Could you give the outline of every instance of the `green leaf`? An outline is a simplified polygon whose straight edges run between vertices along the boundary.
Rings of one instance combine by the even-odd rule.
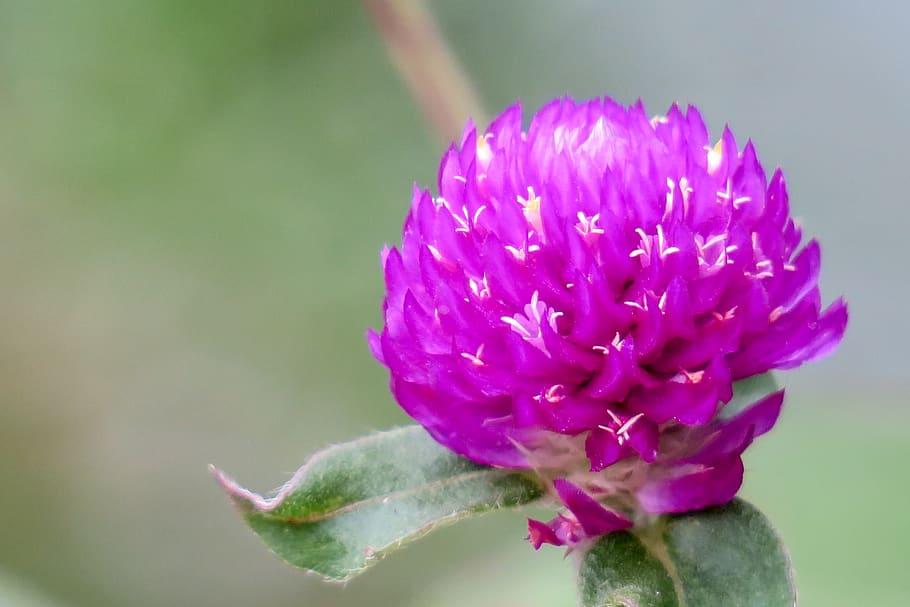
[[[788,554],[767,519],[755,508],[742,500],[736,500],[725,506],[679,516],[661,518],[651,526],[630,532],[612,534],[600,539],[583,558],[579,580],[583,607],[791,607],[798,601]]]
[[[377,434],[329,448],[316,454],[270,499],[242,488],[217,469],[211,469],[252,528],[275,554],[292,565],[314,572],[332,581],[346,581],[395,549],[440,527],[474,515],[530,503],[544,494],[538,482],[522,474],[478,465],[454,454],[432,440],[421,427],[414,426]]]
[[[766,396],[778,391],[780,387],[773,373],[765,373],[738,381],[733,384],[733,398],[721,410],[719,416],[723,418],[730,418]]]

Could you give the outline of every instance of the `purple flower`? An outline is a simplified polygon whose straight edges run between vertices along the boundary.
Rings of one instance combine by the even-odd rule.
[[[831,352],[843,338],[848,312],[842,299],[822,310],[819,287],[820,249],[814,240],[800,248],[801,229],[790,216],[784,175],[777,169],[768,181],[751,141],[740,150],[728,128],[714,144],[697,109],[672,106],[666,115],[649,119],[640,103],[627,108],[607,98],[581,103],[563,97],[544,106],[523,131],[520,105],[511,106],[481,133],[469,122],[460,145],[453,145],[441,159],[437,196],[415,188],[400,247],[383,251],[386,291],[383,333],[369,332],[372,353],[390,369],[392,392],[401,406],[443,445],[477,462],[508,468],[534,468],[547,478],[564,478],[553,489],[569,510],[549,523],[530,522],[532,542],[569,544],[622,527],[629,521],[604,509],[602,503],[629,515],[685,511],[727,502],[743,481],[741,454],[754,438],[772,428],[782,404],[783,392],[768,397],[731,419],[718,419],[719,410],[732,396],[732,382],[772,370],[792,368]]]

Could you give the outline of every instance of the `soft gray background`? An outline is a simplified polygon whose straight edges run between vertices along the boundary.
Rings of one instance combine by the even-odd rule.
[[[377,321],[382,291],[377,251],[384,242],[396,242],[413,179],[429,184],[440,153],[357,3],[333,1],[4,1],[0,2],[0,272],[5,286],[0,314],[0,605],[116,606],[201,605],[553,606],[571,604],[572,569],[555,549],[535,554],[523,542],[523,518],[507,513],[447,530],[397,556],[343,590],[323,585],[276,561],[243,526],[207,476],[205,465],[214,461],[259,490],[282,482],[313,448],[406,421],[386,392],[384,372],[369,357],[361,335]],[[521,98],[529,110],[566,91],[580,97],[608,93],[627,103],[640,96],[655,114],[674,100],[698,103],[716,134],[727,120],[741,139],[752,136],[767,167],[785,166],[796,214],[823,244],[825,298],[846,294],[853,314],[848,338],[835,358],[784,378],[792,390],[780,428],[749,452],[746,494],[774,519],[792,549],[804,606],[906,605],[909,599],[908,387],[907,254],[910,4],[902,2],[470,2],[432,2],[446,33],[491,110]]]

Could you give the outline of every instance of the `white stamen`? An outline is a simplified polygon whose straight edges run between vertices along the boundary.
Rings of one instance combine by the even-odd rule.
[[[717,191],[716,195],[718,199],[718,202],[729,201],[733,197],[732,188],[732,180],[728,177],[726,184],[725,191]]]
[[[650,238],[643,228],[639,227],[634,230],[640,237],[643,247],[650,250]]]
[[[524,249],[515,247],[510,245],[506,245],[505,249],[514,256],[516,260],[523,263],[526,259],[526,254]]]
[[[674,180],[670,178],[667,178],[667,182],[668,191],[666,195],[665,202],[665,211],[664,216],[668,217],[672,214],[674,202],[674,195],[676,184]]]
[[[556,322],[559,318],[564,316],[564,313],[551,309],[548,317],[548,321],[551,328],[556,334],[558,331]]]
[[[556,384],[548,388],[544,394],[544,398],[551,403],[555,403],[559,402],[565,398],[565,394],[562,393],[565,387],[564,385],[560,384]]]
[[[532,294],[530,302],[531,313],[535,319],[539,324],[541,320],[541,313],[539,309],[539,291],[535,290]]]
[[[772,323],[776,322],[784,312],[784,308],[782,306],[778,306],[771,311],[769,315],[769,322]]]
[[[458,175],[456,175],[452,176],[453,180],[459,181],[466,184],[468,182],[467,181],[466,177]]]
[[[718,243],[725,241],[727,237],[725,234],[721,234],[712,237],[707,241],[703,244],[702,249],[706,249]]]
[[[463,352],[461,354],[462,357],[470,361],[473,365],[478,366],[484,366],[485,364],[481,357],[482,357],[485,346],[485,344],[481,344],[478,348],[474,354]]]
[[[490,297],[490,291],[486,275],[484,274],[480,282],[472,278],[468,280],[469,287],[474,295],[480,299],[484,299]]]
[[[680,188],[682,194],[683,202],[683,213],[684,217],[688,215],[690,196],[694,191],[689,185],[688,179],[685,176],[681,177],[679,182]]]
[[[477,223],[480,216],[486,209],[486,205],[481,205],[475,212],[472,218],[472,224],[476,226]]]
[[[644,299],[644,305],[635,301],[624,301],[623,304],[631,307],[639,309],[643,311],[647,311],[647,306],[646,301],[648,300]]]
[[[680,252],[678,247],[666,247],[667,244],[665,234],[662,225],[658,223],[657,227],[657,231],[659,254],[660,258],[663,259],[672,254]]]
[[[601,235],[605,233],[605,230],[596,225],[600,217],[600,213],[587,217],[581,210],[577,214],[578,222],[575,227],[576,230],[579,234],[587,239],[588,236],[593,234],[597,235]]]
[[[533,337],[529,331],[525,327],[521,322],[512,317],[506,316],[502,316],[500,320],[505,323],[512,327],[512,329],[519,333],[526,339],[530,339]]]
[[[617,350],[621,350],[624,340],[621,336],[619,332],[616,332],[613,339],[612,339],[611,343]]]
[[[628,440],[628,432],[637,421],[643,417],[644,413],[639,413],[634,416],[625,422],[621,427],[616,430],[616,434],[625,435]]]
[[[462,207],[464,218],[456,214],[451,214],[452,218],[458,225],[455,230],[456,232],[467,233],[469,232],[469,226],[467,220],[467,211],[466,207]]]
[[[734,316],[739,306],[734,306],[725,313],[723,314],[716,312],[713,313],[715,318],[720,321],[731,320]]]
[[[441,262],[443,260],[443,256],[436,246],[427,244],[427,248],[431,253],[434,258],[437,262]]]
[[[517,202],[521,205],[523,214],[527,222],[537,230],[542,233],[542,222],[540,208],[542,203],[539,195],[536,195],[533,187],[528,186],[527,191],[527,198],[520,196],[516,197]]]

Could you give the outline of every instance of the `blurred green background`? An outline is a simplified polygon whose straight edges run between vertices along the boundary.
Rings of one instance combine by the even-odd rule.
[[[572,569],[557,550],[534,552],[523,542],[524,518],[508,512],[446,530],[408,549],[344,588],[326,586],[276,561],[244,526],[209,477],[205,465],[215,462],[261,491],[279,485],[316,447],[408,421],[387,394],[385,373],[366,352],[364,328],[378,323],[382,289],[377,250],[397,240],[413,179],[430,185],[442,147],[430,134],[359,3],[334,0],[247,2],[199,0],[0,1],[0,318],[0,606],[327,605],[537,607],[573,604]],[[898,606],[910,603],[910,516],[908,374],[907,179],[910,91],[910,4],[902,2],[721,2],[467,1],[430,3],[446,35],[491,111],[520,97],[529,110],[566,91],[580,97],[608,93],[627,103],[640,96],[654,114],[674,100],[698,103],[716,134],[727,120],[741,137],[753,136],[765,164],[787,170],[795,212],[825,245],[825,298],[846,294],[853,314],[848,337],[837,357],[784,377],[791,394],[779,429],[749,451],[746,495],[775,520],[793,553],[803,606]]]

